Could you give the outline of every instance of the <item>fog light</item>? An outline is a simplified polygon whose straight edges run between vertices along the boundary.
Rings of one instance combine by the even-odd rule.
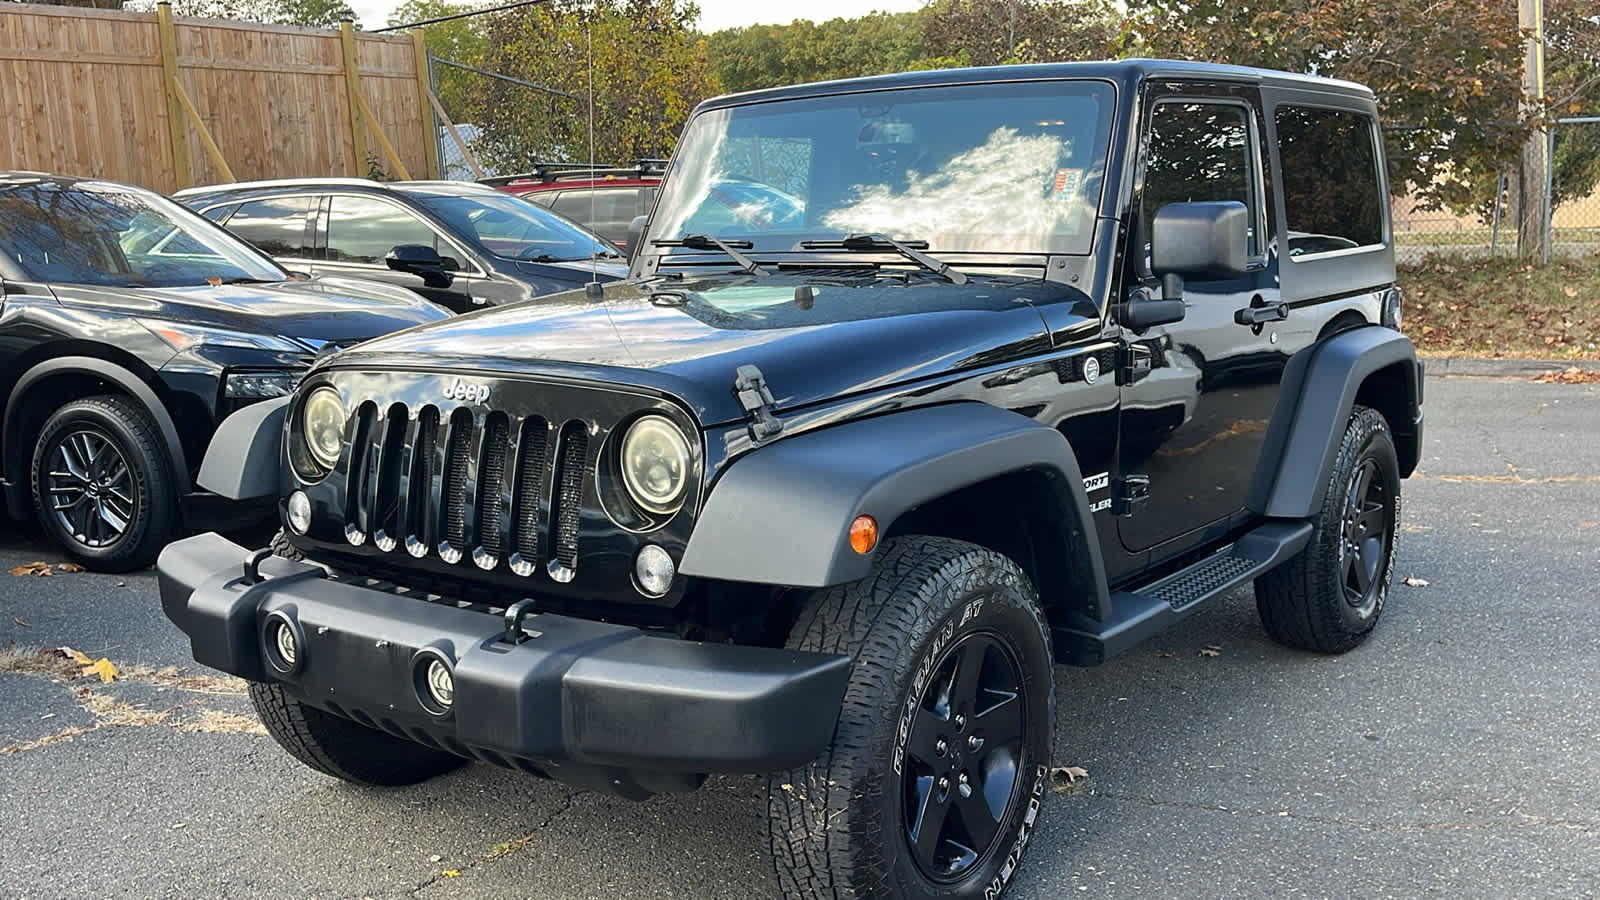
[[[657,545],[647,543],[637,554],[635,564],[635,574],[638,587],[644,593],[654,598],[667,594],[676,575],[675,565],[671,557],[665,549]]]
[[[302,491],[296,490],[289,496],[287,505],[288,523],[297,534],[306,534],[310,528],[312,515],[311,505],[308,496]]]
[[[447,709],[453,704],[453,676],[449,668],[442,660],[436,658],[430,660],[426,668],[425,677],[426,686],[431,699],[441,708]]]
[[[275,649],[284,662],[291,668],[295,666],[297,658],[297,647],[294,634],[287,622],[277,621],[273,636]]]

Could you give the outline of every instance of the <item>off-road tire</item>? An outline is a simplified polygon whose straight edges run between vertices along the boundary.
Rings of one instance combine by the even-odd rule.
[[[1289,647],[1331,654],[1343,653],[1359,645],[1374,628],[1382,612],[1392,578],[1400,518],[1400,480],[1396,451],[1386,419],[1375,410],[1357,405],[1347,423],[1310,542],[1295,558],[1255,580],[1255,593],[1261,621],[1270,638]],[[1359,605],[1347,600],[1341,550],[1346,538],[1352,491],[1357,473],[1368,463],[1380,489],[1385,532],[1376,575]]]
[[[126,572],[148,567],[171,539],[180,525],[176,483],[169,454],[149,413],[132,400],[106,394],[68,402],[47,418],[36,437],[30,461],[31,496],[40,528],[75,561],[89,569],[110,572]],[[119,535],[95,547],[58,520],[52,501],[52,462],[64,441],[70,441],[77,434],[112,447],[126,468],[118,492],[119,498],[125,494],[131,510]]]
[[[370,728],[303,703],[288,695],[281,684],[250,682],[249,696],[269,734],[292,756],[314,770],[353,783],[372,786],[401,786],[415,784],[460,767],[466,760]]]
[[[1005,887],[1034,831],[1046,784],[1054,726],[1054,699],[1051,646],[1033,585],[1021,569],[1007,557],[967,542],[909,535],[886,542],[868,578],[816,593],[804,607],[787,641],[789,648],[850,655],[854,664],[830,748],[807,766],[767,777],[758,797],[765,854],[785,900],[898,900],[992,897]],[[985,853],[957,880],[941,883],[928,877],[915,859],[907,829],[905,777],[897,772],[896,756],[913,766],[905,727],[948,660],[977,639],[999,646],[1020,677],[1021,738],[1013,792]]]

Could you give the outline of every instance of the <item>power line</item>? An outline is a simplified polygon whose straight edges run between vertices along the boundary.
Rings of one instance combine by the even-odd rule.
[[[371,29],[369,33],[378,33],[402,30],[508,10],[552,2],[552,0],[517,0],[510,3],[397,25],[388,26],[383,28]]]

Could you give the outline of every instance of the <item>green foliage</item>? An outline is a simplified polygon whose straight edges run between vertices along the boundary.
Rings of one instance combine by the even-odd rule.
[[[487,41],[488,20],[484,17],[473,17],[428,25],[423,28],[424,44],[433,56],[468,65],[482,67]],[[452,120],[459,123],[467,120],[472,99],[486,90],[484,76],[440,65],[435,67],[436,91],[441,103]],[[406,0],[390,14],[386,24],[394,26],[470,11],[474,7],[464,3],[452,3],[445,0]]]
[[[172,0],[171,5],[174,16],[235,20],[316,28],[333,27],[344,17],[356,18],[354,12],[345,0]],[[127,4],[129,8],[137,7],[149,10],[155,9],[155,0]]]
[[[523,169],[538,161],[587,160],[621,163],[644,157],[667,157],[694,104],[715,92],[715,78],[707,59],[705,42],[691,27],[699,11],[689,0],[599,0],[586,7],[570,0],[559,0],[494,17],[488,27],[487,69],[577,96],[572,99],[492,80],[474,101],[473,120],[484,128],[483,157],[502,171]],[[591,98],[593,105],[593,145],[591,149],[589,119]],[[588,62],[592,56],[592,91]]]
[[[1531,121],[1520,112],[1522,47],[1515,4],[1490,0],[1134,0],[1122,46],[1124,53],[1210,60],[1312,73],[1362,82],[1374,90],[1386,125],[1385,141],[1392,189],[1398,195],[1414,190],[1428,209],[1481,210],[1486,184],[1489,194],[1501,168],[1515,161]]]
[[[935,0],[916,14],[924,35],[927,68],[992,65],[1102,59],[1110,55],[1119,32],[1119,13],[1108,0],[1005,0]]]
[[[784,85],[903,71],[917,67],[924,54],[922,29],[918,13],[887,14],[874,12],[855,19],[838,18],[821,23],[800,19],[788,25],[758,25],[720,30],[706,37],[707,53],[722,92],[735,92]]]
[[[1559,4],[1547,5],[1546,36],[1546,93],[1550,118],[1600,116],[1600,0],[1564,0]],[[1552,176],[1553,200],[1556,206],[1590,195],[1600,181],[1600,123],[1556,126]]]

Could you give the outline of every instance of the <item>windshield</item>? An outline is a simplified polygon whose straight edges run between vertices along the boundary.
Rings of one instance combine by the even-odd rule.
[[[0,250],[29,277],[40,281],[116,287],[169,287],[206,285],[212,278],[225,282],[279,282],[285,280],[285,272],[261,254],[195,214],[158,196],[122,189],[81,184],[66,188],[47,183],[0,184]]]
[[[1082,80],[972,85],[878,91],[714,109],[695,117],[680,145],[651,228],[651,240],[673,240],[698,233],[751,242],[755,250],[791,250],[804,240],[837,240],[851,234],[880,233],[899,239],[928,241],[928,251],[979,251],[1082,254],[1089,250],[1103,176],[1115,95],[1110,83]]]
[[[523,200],[507,196],[420,195],[416,200],[457,232],[473,240],[485,251],[508,259],[555,261],[587,260],[593,255],[605,257],[619,255],[618,248],[556,214]]]

